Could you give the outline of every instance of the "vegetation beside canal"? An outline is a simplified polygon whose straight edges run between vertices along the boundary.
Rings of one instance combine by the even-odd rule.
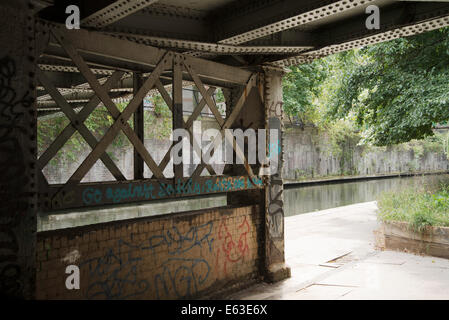
[[[380,220],[385,222],[394,221],[408,222],[415,231],[422,231],[428,226],[438,226],[449,227],[449,185],[445,184],[433,189],[428,186],[423,186],[418,190],[410,188],[405,190],[385,193],[381,195],[378,201],[379,212],[378,215]]]

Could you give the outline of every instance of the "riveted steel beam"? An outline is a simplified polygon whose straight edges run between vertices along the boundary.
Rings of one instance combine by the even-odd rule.
[[[156,4],[133,14],[101,30],[110,32],[120,32],[175,39],[179,39],[210,42],[214,41],[213,33],[210,32],[211,28],[204,12],[199,12],[185,8],[164,5],[160,5]]]
[[[308,1],[307,5],[303,1],[291,0],[284,1],[273,1],[268,3],[262,1],[260,7],[254,9],[254,3],[242,8],[237,7],[226,15],[218,18],[215,24],[216,33],[220,35],[217,43],[233,45],[237,45],[289,29],[298,27],[314,21],[342,14],[348,11],[356,8],[365,7],[377,1],[359,0],[351,0],[329,1],[319,1]]]
[[[203,42],[169,38],[165,38],[143,35],[118,32],[108,32],[107,34],[120,38],[124,38],[151,46],[175,49],[191,50],[198,52],[212,53],[222,55],[232,54],[247,55],[262,54],[260,55],[269,54],[277,54],[300,53],[312,48],[314,46],[306,45],[294,45],[290,46],[286,45],[270,45],[266,43],[265,45],[255,45],[241,46],[222,44],[218,44],[210,42]]]
[[[96,32],[90,32],[86,30],[66,30],[64,33],[65,38],[73,44],[84,58],[85,54],[89,54],[88,62],[95,56],[109,58],[122,63],[122,62],[137,64],[141,66],[154,68],[167,51],[144,45],[116,38]],[[222,86],[229,86],[229,84],[238,85],[245,85],[251,75],[251,72],[238,68],[202,59],[192,58],[191,63],[196,69],[203,82],[207,84]],[[190,80],[187,78],[183,77],[184,80]]]
[[[88,27],[101,28],[108,25],[113,23],[130,15],[158,1],[159,0],[117,0],[111,4],[99,10],[82,20],[82,25]]]
[[[384,12],[385,19],[381,20],[381,26],[380,30],[368,30],[362,27],[354,28],[354,21],[350,21],[337,27],[326,29],[321,35],[322,38],[327,40],[329,44],[317,49],[306,52],[298,56],[294,56],[274,62],[276,65],[284,67],[297,64],[308,63],[318,58],[359,47],[370,45],[412,35],[426,32],[444,27],[449,26],[449,4],[445,3],[420,3],[414,5],[413,15],[407,20],[401,20],[401,15]],[[347,30],[352,28],[352,33],[344,33],[345,28]],[[335,42],[330,42],[333,38]],[[396,13],[400,13],[394,9]]]

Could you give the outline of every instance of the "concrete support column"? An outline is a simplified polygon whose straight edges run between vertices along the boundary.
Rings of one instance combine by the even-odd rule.
[[[265,191],[265,277],[267,281],[272,282],[279,281],[284,279],[290,277],[290,268],[285,265],[285,261],[284,246],[285,242],[284,235],[284,218],[283,185],[282,170],[284,157],[283,152],[283,141],[282,137],[283,129],[283,100],[282,81],[283,71],[270,68],[264,68],[264,104],[266,116],[266,128],[268,133],[274,129],[278,131],[278,141],[273,143],[269,140],[269,151],[275,160],[270,162],[270,173]]]
[[[37,153],[36,134],[36,113],[34,99],[35,86],[34,79],[36,62],[35,53],[35,33],[33,11],[28,1],[22,0],[0,2],[0,18],[2,25],[0,32],[0,96],[0,232],[0,295],[17,298],[31,299],[35,297],[35,280],[36,270],[35,259],[37,202],[36,157]]]

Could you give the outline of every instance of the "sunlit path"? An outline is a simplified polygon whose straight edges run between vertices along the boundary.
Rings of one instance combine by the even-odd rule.
[[[292,277],[282,282],[272,285],[264,283],[232,295],[230,299],[395,299],[449,299],[449,260],[430,257],[425,257],[399,252],[375,250],[375,240],[373,231],[377,228],[376,212],[377,208],[375,201],[320,211],[286,218],[286,262],[291,268]]]

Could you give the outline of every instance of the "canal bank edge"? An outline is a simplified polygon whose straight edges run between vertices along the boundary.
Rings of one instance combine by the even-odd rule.
[[[381,250],[389,250],[400,251],[422,255],[426,255],[431,256],[449,259],[449,227],[427,226],[420,232],[414,230],[409,223],[405,222],[391,221],[386,222],[382,222],[378,230],[374,231],[376,242],[376,247]]]

